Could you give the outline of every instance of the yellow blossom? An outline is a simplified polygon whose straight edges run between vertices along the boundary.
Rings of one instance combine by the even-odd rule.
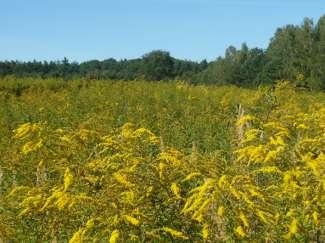
[[[120,232],[119,231],[115,229],[111,234],[109,241],[109,243],[117,243],[118,240],[120,236]]]

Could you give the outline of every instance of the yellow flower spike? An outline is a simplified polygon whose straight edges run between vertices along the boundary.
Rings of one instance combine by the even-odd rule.
[[[227,181],[227,177],[228,176],[224,175],[223,176],[222,175],[218,181],[218,185],[220,188],[224,188],[228,183]]]
[[[209,228],[208,224],[204,224],[202,230],[202,236],[204,240],[207,240],[209,236]]]
[[[314,211],[312,215],[313,219],[315,225],[319,225],[319,215],[317,211]]]
[[[130,182],[128,181],[125,175],[123,175],[118,172],[115,172],[117,173],[113,173],[115,174],[113,175],[116,180],[121,184],[127,187],[130,187],[128,188],[135,186]]]
[[[285,236],[286,239],[290,239],[295,235],[297,234],[298,228],[298,223],[297,219],[294,218],[290,224],[288,228],[289,229],[287,234]]]
[[[256,139],[257,139],[257,137],[260,133],[261,131],[257,129],[252,129],[248,130],[245,134],[245,138],[242,142],[241,140],[242,143],[247,143],[252,141]]]
[[[159,177],[161,181],[163,179],[163,175],[166,165],[165,163],[160,162],[159,165]]]
[[[240,219],[243,223],[246,228],[249,228],[249,223],[247,218],[245,214],[241,211],[240,212],[239,219],[240,217]]]
[[[275,150],[271,151],[269,151],[266,156],[264,160],[265,163],[267,163],[267,162],[276,160],[277,156],[277,151]]]
[[[256,118],[250,115],[244,115],[246,116],[242,116],[237,122],[236,125],[239,126],[243,125],[248,122],[255,120]]]
[[[43,141],[44,140],[40,139],[37,141],[30,141],[25,144],[22,148],[22,153],[26,155],[27,154],[29,153],[37,150],[43,146]]]
[[[120,236],[120,234],[119,230],[116,230],[115,228],[111,234],[109,241],[109,243],[117,243],[118,240]]]
[[[257,210],[257,215],[261,220],[262,222],[266,224],[271,222],[269,221],[271,220],[267,220],[267,218],[265,216],[266,213],[261,210]]]
[[[80,229],[78,231],[74,233],[72,237],[69,241],[69,243],[81,243],[82,241],[82,237],[83,231],[84,230]]]
[[[127,215],[123,215],[124,219],[131,224],[135,226],[139,225],[140,223],[141,222],[137,219],[131,216]]]
[[[168,233],[175,238],[186,240],[189,238],[181,232],[168,227],[163,227],[162,230]]]
[[[70,186],[73,182],[73,176],[69,168],[68,167],[65,171],[64,180],[64,191],[67,191]]]
[[[217,215],[220,217],[224,216],[225,208],[223,206],[219,206],[217,211]]]
[[[244,230],[242,226],[238,226],[235,230],[235,232],[237,235],[238,236],[241,238],[243,238],[247,236],[247,235]]]
[[[193,173],[188,174],[185,179],[182,180],[182,182],[185,182],[191,180],[191,179],[196,177],[201,176],[201,173],[197,172],[193,172]]]
[[[88,230],[94,227],[94,219],[89,219],[86,224],[85,228]]]
[[[171,188],[170,186],[171,190],[176,197],[177,199],[181,199],[180,190],[180,189],[176,183],[172,183]]]
[[[237,190],[233,187],[231,186],[229,186],[229,189],[232,195],[238,200],[240,200],[241,197]]]
[[[297,129],[300,129],[305,130],[309,128],[309,127],[304,124],[299,124],[297,127]]]
[[[32,124],[30,123],[27,123],[20,125],[18,128],[13,131],[14,133],[14,138],[16,139],[20,139],[22,140],[26,138],[32,133],[34,133],[40,130],[41,129],[41,125],[38,123]]]
[[[284,147],[286,145],[284,141],[281,136],[277,136],[276,139],[276,145],[283,146]]]
[[[27,123],[20,125],[17,129],[13,130],[14,134],[14,138],[18,139],[22,139],[23,138],[29,133],[31,125],[31,123]]]

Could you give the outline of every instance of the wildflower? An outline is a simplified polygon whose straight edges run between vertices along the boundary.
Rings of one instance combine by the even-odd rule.
[[[241,238],[243,238],[247,236],[247,235],[244,230],[242,226],[238,226],[237,228],[236,226],[235,233]]]
[[[262,167],[262,168],[255,171],[255,172],[260,173],[267,173],[265,174],[271,173],[269,174],[276,173],[281,173],[281,172],[277,166],[265,166],[267,167]]]
[[[41,139],[37,141],[30,141],[25,144],[22,148],[22,152],[23,154],[27,154],[31,152],[35,151],[42,147],[43,143],[43,140]]]
[[[14,138],[16,139],[20,139],[22,140],[26,138],[32,133],[39,131],[41,128],[40,124],[36,123],[34,124],[30,123],[26,123],[21,125],[16,129],[14,131]]]
[[[223,206],[219,206],[217,211],[217,215],[220,217],[222,217],[224,215],[225,209]]]
[[[272,145],[276,145],[276,146],[280,145],[281,146],[285,146],[285,142],[284,141],[281,137],[282,136],[277,136],[276,138],[272,137],[270,137],[270,144]]]
[[[285,237],[287,239],[291,239],[292,237],[293,236],[297,234],[298,228],[298,223],[297,219],[294,218],[290,224],[289,226],[289,230]]]
[[[159,178],[162,179],[163,179],[163,173],[166,166],[166,164],[161,162],[159,164]]]
[[[178,200],[179,199],[181,198],[180,192],[180,189],[176,183],[172,183],[171,188],[170,186],[171,190]]]
[[[209,226],[206,224],[204,224],[202,230],[202,236],[204,240],[207,240],[209,236]]]
[[[82,237],[83,231],[84,230],[80,229],[78,231],[74,233],[72,237],[69,241],[69,243],[81,243],[82,241]]]
[[[248,122],[255,120],[256,118],[250,115],[245,115],[241,117],[237,122],[237,126],[241,126]]]
[[[60,210],[64,209],[68,204],[73,205],[73,201],[71,199],[68,195],[67,193],[62,192],[58,192],[57,195],[57,202],[56,200],[55,204],[58,208]]]
[[[241,211],[240,210],[240,215],[239,216],[245,227],[248,228],[249,226],[248,220],[244,213]]]
[[[87,230],[93,228],[94,226],[94,219],[90,219],[86,222],[86,226],[85,227]]]
[[[113,173],[115,174],[113,175],[116,180],[123,185],[127,187],[133,187],[134,185],[126,179],[126,176],[122,175],[118,172],[117,173]]]
[[[72,184],[73,180],[73,176],[69,168],[68,167],[65,171],[64,180],[64,191],[67,191],[71,184]]]
[[[109,243],[116,243],[120,236],[120,232],[119,231],[115,229],[111,234],[109,241]]]
[[[307,128],[309,127],[304,124],[299,124],[297,127],[297,129],[301,129],[304,130],[309,129]]]
[[[228,181],[227,183],[227,177],[228,176],[224,175],[222,176],[221,176],[218,182],[218,186],[221,188],[223,188],[227,185]]]
[[[163,227],[162,230],[168,233],[174,237],[177,238],[181,239],[186,240],[189,238],[186,236],[181,232],[168,227]]]
[[[201,173],[195,172],[189,174],[185,177],[186,178],[181,181],[184,182],[191,180],[193,178],[201,175]]]
[[[315,225],[319,225],[319,215],[317,211],[314,211],[312,215],[313,219]]]
[[[256,129],[252,129],[248,130],[245,134],[245,139],[241,142],[243,143],[247,143],[256,139],[257,137],[261,132],[260,130]]]
[[[263,222],[266,224],[269,223],[269,222],[265,216],[266,213],[261,210],[258,209],[257,211],[257,215],[261,220]]]
[[[236,189],[232,186],[229,186],[229,189],[232,195],[238,200],[240,199],[240,195]]]
[[[140,221],[137,219],[133,217],[128,215],[125,215],[123,216],[125,220],[131,224],[136,226],[139,225]]]

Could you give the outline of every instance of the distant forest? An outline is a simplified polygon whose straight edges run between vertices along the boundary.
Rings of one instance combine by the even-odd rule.
[[[27,62],[13,61],[0,61],[0,76],[13,75],[19,77],[39,77],[46,78],[50,77],[68,79],[77,78],[123,80],[148,80],[152,81],[167,80],[183,80],[193,84],[232,84],[245,87],[254,87],[264,84],[268,84],[280,79],[290,80],[297,86],[308,89],[325,90],[325,14],[315,24],[312,19],[305,18],[300,25],[288,25],[277,29],[266,49],[256,48],[250,48],[244,43],[239,50],[230,45],[226,50],[224,57],[218,57],[215,61],[209,62],[205,60],[198,62],[177,59],[171,56],[168,51],[156,50],[144,55],[140,58],[127,60],[117,60],[113,58],[101,61],[93,60],[80,63],[71,62],[66,57],[61,61],[42,62],[38,61]]]

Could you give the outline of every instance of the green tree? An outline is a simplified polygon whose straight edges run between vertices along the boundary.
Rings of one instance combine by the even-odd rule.
[[[142,70],[144,75],[147,80],[160,80],[173,78],[173,67],[174,61],[172,57],[170,56],[169,52],[158,50],[156,50],[144,55],[142,61]]]

